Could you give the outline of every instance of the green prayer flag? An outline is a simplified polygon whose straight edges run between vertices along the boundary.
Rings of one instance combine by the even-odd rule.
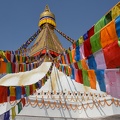
[[[65,71],[66,75],[68,75],[68,66],[64,67],[66,68]]]
[[[17,105],[18,105],[18,115],[22,109],[22,105],[20,101]]]
[[[7,73],[12,73],[12,67],[10,62],[8,62],[7,65]]]
[[[25,62],[25,58],[26,57],[22,56],[22,62]]]
[[[69,49],[68,51],[70,60],[70,63],[73,63],[72,58],[72,53]]]
[[[78,68],[81,69],[82,69],[81,61],[77,61]]]
[[[105,24],[108,24],[111,20],[112,22],[112,15],[111,14],[112,12],[111,11],[105,15]]]
[[[24,71],[26,71],[26,64],[24,64]]]
[[[76,47],[79,46],[79,40],[77,40],[76,43]]]
[[[105,25],[105,16],[104,16],[95,24],[94,29],[94,31],[95,33],[101,30]]]
[[[25,85],[26,95],[29,96],[30,94],[30,88],[28,84],[26,87]]]
[[[83,79],[83,83],[85,87],[86,86],[90,87],[90,82],[88,77],[88,73],[87,70],[82,70]]]
[[[17,55],[18,62],[20,62],[20,57],[21,56]]]
[[[90,37],[91,48],[92,46],[92,51],[93,53],[101,49],[100,36],[100,31],[96,32],[93,36]]]

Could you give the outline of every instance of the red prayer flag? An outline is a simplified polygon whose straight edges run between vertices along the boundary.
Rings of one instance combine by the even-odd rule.
[[[7,92],[8,88],[4,86],[0,86],[0,103],[7,102],[7,97],[8,95],[7,96],[8,90]]]
[[[119,67],[120,69],[120,53],[119,55],[120,51],[120,47],[118,45],[118,41],[115,41],[115,42],[104,48],[103,51],[106,63],[106,65],[108,69],[113,68],[118,68]]]
[[[76,69],[75,72],[75,81],[79,83],[83,84],[82,71],[83,70]]]
[[[93,34],[94,36],[94,26],[89,29],[91,30],[88,30],[88,38],[90,38]]]
[[[85,57],[87,57],[91,55],[92,53],[91,49],[90,38],[84,41],[84,51]]]

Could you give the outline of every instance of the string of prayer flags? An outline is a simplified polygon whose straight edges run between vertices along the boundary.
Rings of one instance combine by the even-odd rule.
[[[24,63],[14,63],[6,62],[8,63],[0,61],[0,74],[11,73],[15,73],[29,71],[38,67],[39,67],[39,66],[42,62],[43,61],[39,61],[31,63],[26,64]]]
[[[26,100],[27,99],[24,98],[20,99],[20,101],[13,107],[12,107],[10,111],[11,111],[12,116],[12,120],[14,120],[17,114],[19,114],[25,105],[27,103],[25,102]]]
[[[42,79],[35,83],[30,85],[22,86],[12,86],[8,87],[4,86],[0,86],[0,103],[8,102],[8,98],[7,100],[8,96],[10,98],[9,101],[11,101],[20,100],[20,99],[33,94],[34,93],[36,89],[41,88],[42,84],[41,83],[42,80],[44,83],[45,85],[45,83],[51,74],[52,69],[54,64],[52,63],[48,71],[44,77]],[[65,69],[64,70],[65,72]]]
[[[36,38],[41,31],[42,30],[38,29],[37,32],[33,33],[35,34],[33,35],[21,46],[18,50],[26,49],[31,42]]]
[[[0,50],[0,57],[4,59],[2,60],[7,63],[7,62],[14,63],[31,63],[32,62],[40,59],[40,54],[36,56],[27,56],[15,54],[14,52],[10,51],[4,51]]]
[[[74,43],[75,40],[72,39],[59,30],[55,28],[55,30],[65,38],[72,43]]]

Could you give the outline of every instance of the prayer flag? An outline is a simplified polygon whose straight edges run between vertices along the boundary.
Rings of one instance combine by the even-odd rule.
[[[108,69],[115,68],[120,68],[120,53],[119,55],[120,51],[120,47],[118,46],[118,42],[116,41],[112,44],[111,44],[103,49],[104,57],[105,57],[106,65]]]
[[[88,39],[89,38],[94,35],[94,26],[93,26],[87,31],[88,35]]]
[[[104,78],[104,70],[95,70],[96,75],[98,83],[99,83],[100,90],[104,92],[106,92],[106,88]]]
[[[2,86],[0,86],[0,103],[8,102],[7,101],[8,91],[8,87]]]
[[[82,70],[83,80],[83,82],[84,86],[88,86],[89,87],[90,86],[90,82],[88,77],[88,73],[87,70]]]
[[[18,108],[18,115],[22,109],[22,107],[21,100],[18,104],[17,102]]]
[[[112,22],[112,12],[110,10],[105,16],[105,24],[108,24],[111,20]]]
[[[17,100],[21,99],[22,92],[22,88],[20,86],[16,86],[16,98]]]
[[[83,84],[83,83],[82,70],[76,69],[75,72],[75,81],[79,83]]]
[[[100,50],[92,55],[94,55],[94,57],[97,67],[97,69],[106,69],[106,64],[103,52],[102,48],[101,50]]]
[[[118,39],[116,31],[115,22],[115,20],[113,20],[105,26],[100,32],[100,34],[101,40],[100,40],[102,48],[103,48],[112,43],[115,41],[119,40]]]
[[[120,7],[120,2],[115,6],[113,7],[111,11],[112,11],[112,19],[114,19],[118,16],[120,15],[120,9],[119,5]]]
[[[92,55],[88,57],[88,63],[89,69],[97,69],[97,66],[93,55]]]
[[[15,101],[16,99],[16,87],[11,86],[9,87],[10,89],[10,101]]]
[[[16,106],[12,107],[12,119],[14,120],[16,115],[15,107]]]
[[[90,41],[90,38],[89,38],[85,41],[84,41],[83,45],[84,43],[84,51],[85,57],[87,57],[91,55],[92,53]]]
[[[95,33],[101,30],[105,25],[105,16],[104,16],[95,24],[94,29],[94,31]]]
[[[91,38],[90,36],[90,42],[92,49],[92,51],[93,53],[101,49],[100,36],[100,31],[96,32]]]
[[[120,14],[115,20],[116,30],[118,38],[120,38]]]
[[[88,70],[88,76],[90,81],[90,85],[92,89],[96,89],[96,76],[94,70]]]

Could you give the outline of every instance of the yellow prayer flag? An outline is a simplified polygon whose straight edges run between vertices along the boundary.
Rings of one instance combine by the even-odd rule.
[[[12,120],[14,120],[16,115],[15,107],[16,106],[12,107]]]

